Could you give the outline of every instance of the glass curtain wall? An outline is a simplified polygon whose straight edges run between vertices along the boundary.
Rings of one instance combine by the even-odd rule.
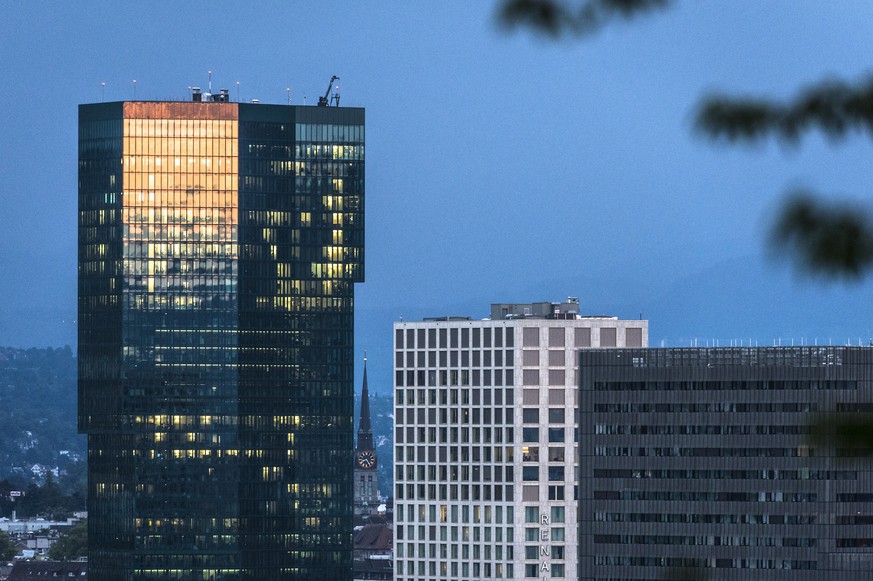
[[[363,281],[363,109],[205,103],[127,102],[81,106],[80,120],[79,424],[89,438],[89,566],[95,579],[346,579],[351,577],[353,485],[353,283]]]
[[[261,572],[279,570],[287,579],[344,579],[350,577],[352,561],[353,443],[353,283],[363,279],[363,117],[359,110],[350,112],[352,123],[327,123],[343,119],[343,110],[260,106],[241,108],[240,127],[241,272],[240,281],[240,433],[245,456],[241,460],[241,534],[245,569],[260,579]],[[300,116],[310,116],[312,123],[301,122]]]

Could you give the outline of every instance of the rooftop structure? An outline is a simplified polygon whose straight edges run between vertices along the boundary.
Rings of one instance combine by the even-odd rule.
[[[521,318],[567,319],[580,318],[580,306],[578,298],[570,297],[566,302],[559,303],[545,302],[512,304],[500,303],[491,305],[491,320]]]

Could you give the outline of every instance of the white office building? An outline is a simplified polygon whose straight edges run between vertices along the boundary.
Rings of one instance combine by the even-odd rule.
[[[542,578],[575,579],[577,550],[576,491],[578,457],[576,349],[598,347],[645,347],[648,343],[648,321],[579,315],[579,300],[571,299],[564,303],[492,304],[490,319],[447,317],[394,324],[395,376],[395,578],[399,581],[447,579],[513,579]]]

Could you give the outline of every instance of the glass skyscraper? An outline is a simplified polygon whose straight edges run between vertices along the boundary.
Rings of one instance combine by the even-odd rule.
[[[122,102],[81,105],[79,117],[79,429],[88,435],[89,569],[94,579],[350,579],[352,566],[353,445],[353,287],[364,275],[364,110],[360,109],[211,102]]]

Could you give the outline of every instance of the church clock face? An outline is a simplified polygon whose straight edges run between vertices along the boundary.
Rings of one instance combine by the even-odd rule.
[[[357,464],[362,468],[370,468],[374,467],[376,462],[376,458],[374,452],[370,451],[361,451],[357,456]]]

